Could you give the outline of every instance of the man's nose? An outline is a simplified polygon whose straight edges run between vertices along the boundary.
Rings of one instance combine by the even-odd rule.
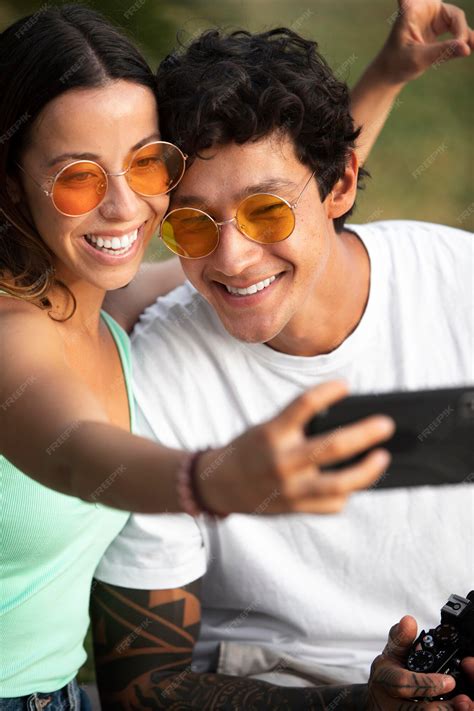
[[[264,246],[248,238],[240,232],[236,225],[235,219],[220,226],[220,239],[218,247],[212,256],[213,263],[213,267],[226,276],[235,276],[243,272],[250,266],[261,260],[263,256]]]

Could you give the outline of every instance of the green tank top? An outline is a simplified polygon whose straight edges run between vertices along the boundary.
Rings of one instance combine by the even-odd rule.
[[[95,568],[106,549],[125,524],[129,514],[100,504],[100,491],[96,503],[87,503],[77,498],[58,493],[36,482],[17,469],[5,457],[0,458],[0,698],[22,696],[35,692],[51,692],[59,689],[73,679],[86,659],[83,643],[89,624],[88,610],[91,582]],[[124,330],[107,314],[102,314],[119,351],[127,389],[132,430],[135,420],[131,382],[131,360],[129,339]]]

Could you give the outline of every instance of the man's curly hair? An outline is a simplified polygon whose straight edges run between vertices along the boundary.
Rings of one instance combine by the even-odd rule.
[[[207,30],[182,50],[168,56],[159,67],[157,75],[157,89],[162,137],[177,144],[193,159],[204,149],[232,142],[239,144],[258,140],[278,130],[291,137],[300,161],[315,171],[321,199],[325,199],[342,175],[361,129],[355,127],[350,111],[350,94],[346,84],[337,79],[319,52],[317,43],[303,38],[290,29],[280,28],[256,34],[241,30],[228,33],[221,30]],[[334,221],[336,232],[341,231],[352,209]],[[367,173],[360,168],[358,188]]]

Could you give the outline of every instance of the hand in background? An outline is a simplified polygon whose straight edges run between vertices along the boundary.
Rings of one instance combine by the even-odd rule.
[[[383,63],[385,72],[393,83],[403,83],[417,78],[433,65],[438,65],[455,58],[469,56],[474,48],[474,32],[469,26],[464,11],[452,4],[446,4],[438,0],[398,0],[399,9],[390,34],[378,58]],[[453,38],[439,42],[438,37],[449,32]]]

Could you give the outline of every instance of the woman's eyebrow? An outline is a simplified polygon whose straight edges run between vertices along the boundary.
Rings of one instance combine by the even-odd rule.
[[[46,163],[47,167],[52,167],[56,164],[65,160],[82,160],[99,161],[101,157],[95,153],[85,153],[65,153],[55,157]],[[152,141],[160,139],[160,134],[156,132],[151,135],[141,140],[133,146],[131,147],[130,152],[132,153],[148,143]]]
[[[49,161],[48,161],[46,165],[48,168],[53,166],[58,163],[68,159],[75,160],[90,160],[95,161],[99,158],[96,154],[90,153],[66,153],[55,157]]]

